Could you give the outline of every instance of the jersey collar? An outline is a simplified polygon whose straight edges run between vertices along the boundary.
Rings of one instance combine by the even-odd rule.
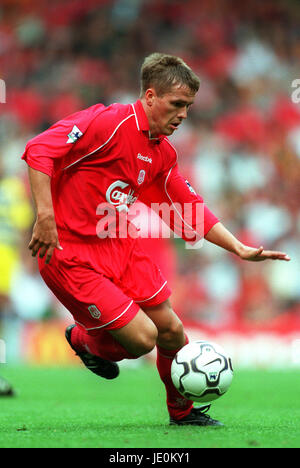
[[[133,104],[132,105],[135,116],[137,128],[139,131],[146,132],[148,136],[149,140],[153,140],[154,142],[159,143],[164,139],[164,135],[160,135],[159,137],[152,138],[150,132],[149,122],[142,104],[140,100],[138,100]]]

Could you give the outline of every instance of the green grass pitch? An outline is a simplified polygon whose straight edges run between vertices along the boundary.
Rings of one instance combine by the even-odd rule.
[[[300,448],[300,370],[236,370],[230,391],[211,406],[210,415],[225,423],[225,427],[219,428],[183,427],[169,426],[165,402],[165,391],[154,366],[146,363],[135,369],[122,367],[120,377],[113,381],[104,381],[82,367],[52,368],[1,365],[0,374],[12,382],[17,392],[16,396],[11,398],[5,397],[0,398],[0,448],[15,448],[273,448]]]

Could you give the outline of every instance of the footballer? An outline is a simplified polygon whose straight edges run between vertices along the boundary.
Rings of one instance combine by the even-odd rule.
[[[169,222],[172,230],[181,232],[186,241],[196,243],[201,237],[248,261],[260,261],[268,259],[290,260],[285,253],[246,246],[235,238],[205,204],[202,198],[194,192],[179,171],[176,151],[168,139],[187,117],[189,108],[193,103],[200,84],[199,78],[181,58],[155,52],[144,59],[141,69],[141,97],[133,104],[113,104],[108,107],[98,104],[63,119],[28,142],[22,157],[28,165],[30,184],[36,208],[36,219],[29,247],[33,256],[37,256],[41,275],[50,289],[73,316],[75,323],[67,328],[66,337],[71,347],[91,371],[104,378],[113,379],[119,375],[118,360],[135,359],[157,348],[157,369],[166,389],[166,402],[171,424],[183,425],[218,426],[223,424],[210,417],[203,408],[193,408],[193,402],[182,397],[173,386],[170,370],[173,357],[188,341],[182,322],[173,310],[169,299],[171,291],[159,268],[143,250],[141,239],[127,230],[124,236],[124,223],[115,222],[125,218],[130,207],[138,199],[150,207],[155,203],[175,208]],[[177,207],[190,206],[188,218]]]

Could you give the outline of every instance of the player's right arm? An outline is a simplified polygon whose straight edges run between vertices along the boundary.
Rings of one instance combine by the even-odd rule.
[[[113,105],[107,108],[102,104],[97,104],[89,108],[71,115],[59,121],[48,129],[35,137],[27,143],[22,158],[29,165],[29,176],[33,198],[36,206],[37,215],[29,248],[35,257],[39,251],[39,257],[45,257],[46,263],[50,262],[55,248],[62,249],[58,241],[59,223],[57,229],[54,210],[51,196],[58,197],[58,192],[53,189],[52,178],[65,174],[65,170],[71,167],[75,170],[77,163],[105,147],[110,141],[120,123],[130,117],[132,110],[131,106],[124,106],[118,107]],[[54,207],[59,204],[59,200],[54,200]]]
[[[31,240],[29,244],[29,248],[32,252],[32,256],[36,256],[38,252],[41,258],[46,255],[45,262],[49,264],[55,248],[62,250],[62,248],[59,242],[53,207],[51,192],[51,179],[49,175],[34,169],[29,166],[28,169],[29,173],[29,177],[33,199],[35,204],[36,212],[36,220],[34,226]]]

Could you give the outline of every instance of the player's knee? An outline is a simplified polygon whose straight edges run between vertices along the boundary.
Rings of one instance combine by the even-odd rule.
[[[137,313],[137,314],[127,325],[119,329],[113,330],[111,332],[114,337],[130,354],[136,357],[139,357],[148,353],[151,352],[156,345],[158,336],[158,331],[156,326],[151,319],[148,318],[142,310]]]
[[[159,331],[159,343],[164,346],[171,349],[173,348],[177,348],[181,346],[185,343],[185,339],[184,328],[182,322],[178,319],[171,321],[168,327],[164,329]]]
[[[136,338],[134,345],[134,349],[135,355],[139,357],[140,356],[147,354],[153,350],[156,345],[157,341],[158,333],[156,327],[152,327],[151,330],[147,330],[147,332],[143,333],[139,333],[137,337]]]

